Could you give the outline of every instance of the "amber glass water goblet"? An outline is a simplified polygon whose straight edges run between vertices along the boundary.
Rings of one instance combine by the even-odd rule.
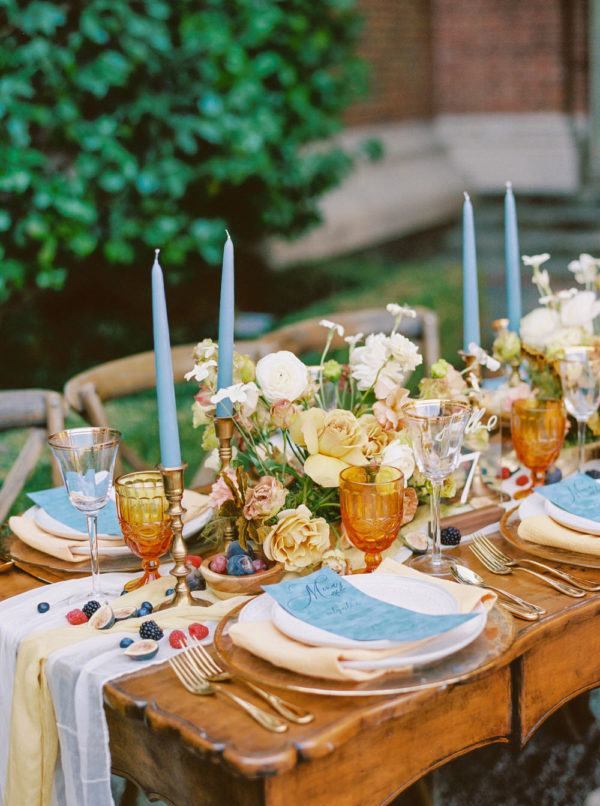
[[[134,590],[160,577],[159,568],[159,558],[169,550],[173,536],[163,484],[162,475],[159,471],[139,471],[120,476],[115,482],[117,512],[125,543],[133,553],[141,559],[144,573],[141,577],[131,580],[125,584],[125,590]]]
[[[600,404],[600,350],[587,346],[566,348],[564,357],[559,363],[564,403],[569,414],[578,422],[578,472],[582,473],[585,460],[585,443],[587,422],[593,414],[597,411]]]
[[[412,561],[410,565],[433,576],[448,576],[451,571],[450,563],[443,558],[441,549],[440,504],[441,492],[444,480],[457,469],[460,459],[464,435],[471,412],[470,406],[453,400],[433,399],[413,401],[404,407],[403,414],[411,439],[416,463],[419,470],[430,483],[432,551]]]
[[[381,562],[381,552],[388,548],[396,538],[402,522],[404,494],[404,475],[394,467],[384,466],[376,468],[351,466],[343,470],[340,475],[340,502],[342,522],[348,537],[352,544],[365,554],[366,567],[359,572],[373,572]]]
[[[523,399],[513,402],[511,413],[511,426],[512,440],[518,459],[531,471],[532,483],[528,488],[518,491],[514,497],[520,499],[530,495],[536,487],[543,484],[546,471],[558,457],[564,441],[566,426],[565,411],[561,400],[547,400]]]

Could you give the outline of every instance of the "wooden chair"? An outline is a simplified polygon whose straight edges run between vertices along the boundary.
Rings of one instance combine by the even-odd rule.
[[[0,491],[0,522],[4,521],[39,459],[49,434],[62,430],[64,426],[65,405],[62,396],[57,392],[39,389],[0,391],[0,430],[18,429],[27,428],[28,432],[27,438],[16,460],[8,473]],[[52,459],[52,479],[55,486],[62,483],[60,471]]]

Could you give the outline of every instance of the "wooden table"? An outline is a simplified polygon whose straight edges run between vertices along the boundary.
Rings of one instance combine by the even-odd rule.
[[[358,700],[318,697],[285,692],[285,696],[315,711],[318,719],[308,726],[292,726],[284,736],[269,734],[219,699],[194,697],[177,685],[167,665],[155,666],[105,685],[105,702],[114,772],[136,782],[145,791],[178,806],[234,806],[314,804],[357,806],[386,803],[431,770],[460,755],[494,742],[510,742],[522,747],[550,714],[574,697],[600,684],[600,593],[574,600],[558,593],[527,575],[516,573],[502,580],[503,586],[545,607],[549,613],[535,624],[517,620],[517,639],[491,670],[462,683],[406,695]],[[0,576],[1,599],[40,584],[16,571]],[[492,582],[499,580],[481,569],[465,545],[454,553]],[[600,582],[600,571],[571,568],[572,572]],[[518,553],[498,535],[493,539],[514,556]]]

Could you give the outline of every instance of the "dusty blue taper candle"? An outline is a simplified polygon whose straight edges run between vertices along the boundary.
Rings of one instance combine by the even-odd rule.
[[[181,458],[173,373],[170,340],[163,274],[158,261],[158,248],[155,252],[155,259],[152,269],[152,304],[154,349],[159,427],[160,455],[162,466],[166,468],[181,466]]]
[[[507,182],[504,204],[505,222],[505,268],[507,303],[507,312],[510,330],[518,333],[520,328],[520,322],[522,314],[520,268],[520,252],[519,247],[517,218],[515,201],[511,182]]]
[[[234,251],[232,241],[227,231],[227,238],[224,246],[222,267],[219,323],[218,346],[218,367],[217,390],[231,386],[233,382],[233,355],[234,333]],[[228,398],[217,404],[216,411],[216,417],[230,417],[232,413],[232,403]]]
[[[478,281],[473,210],[469,195],[465,191],[463,209],[463,348],[466,353],[470,343],[474,342],[479,346],[481,342],[479,315]]]

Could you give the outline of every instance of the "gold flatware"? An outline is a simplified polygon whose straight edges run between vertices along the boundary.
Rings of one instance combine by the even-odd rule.
[[[456,581],[462,584],[471,585],[491,590],[498,594],[500,598],[499,603],[507,610],[517,617],[526,620],[533,621],[537,621],[546,611],[521,598],[502,589],[487,584],[481,576],[466,566],[453,562],[451,566],[451,572]]]
[[[516,568],[509,567],[501,563],[491,556],[489,552],[480,545],[473,542],[469,546],[471,551],[490,572],[501,575],[507,575],[511,574],[515,571],[521,571],[537,578],[544,582],[558,591],[573,598],[580,598],[585,596],[585,592],[579,589],[558,581],[527,568],[516,567]]]
[[[251,716],[256,722],[269,731],[280,733],[287,731],[288,727],[286,723],[233,693],[227,690],[227,688],[218,684],[210,683],[201,675],[195,669],[184,652],[169,659],[169,664],[184,687],[192,694],[202,696],[219,695],[235,704]]]
[[[600,584],[589,581],[576,578],[570,574],[541,562],[527,558],[523,558],[516,560],[505,554],[496,546],[482,534],[477,533],[474,537],[475,543],[483,545],[500,562],[509,567],[518,567],[524,564],[530,565],[541,569],[551,574],[576,587],[589,592],[600,591]]]
[[[220,667],[208,652],[205,647],[197,642],[188,647],[183,654],[189,658],[203,677],[212,683],[225,682],[235,680],[242,683],[267,702],[282,716],[291,722],[298,724],[308,724],[314,720],[313,714],[257,686],[251,682],[241,677],[235,677]]]

